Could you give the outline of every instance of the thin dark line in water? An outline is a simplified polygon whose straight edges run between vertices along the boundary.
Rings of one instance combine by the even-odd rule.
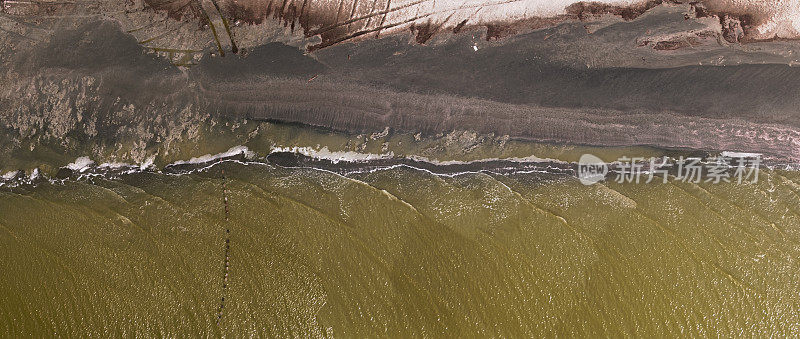
[[[226,179],[224,170],[222,170],[222,191],[224,207],[225,227],[226,227],[225,234],[224,266],[224,271],[222,289],[222,294],[217,314],[217,323],[221,322],[225,300],[227,293],[227,284],[229,272],[230,235],[229,216],[229,210],[227,192]]]

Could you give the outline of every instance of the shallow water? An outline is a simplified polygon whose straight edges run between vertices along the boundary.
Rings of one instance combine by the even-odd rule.
[[[402,166],[343,176],[327,170],[279,167],[273,164],[224,161],[196,173],[175,175],[152,172],[131,173],[105,180],[102,176],[2,189],[0,193],[0,241],[4,257],[0,282],[0,327],[5,335],[120,335],[177,336],[187,333],[236,336],[255,335],[316,337],[506,335],[528,336],[665,335],[670,334],[736,336],[799,335],[798,281],[800,173],[765,169],[758,184],[710,184],[671,183],[583,185],[569,175],[540,173],[510,174],[474,173],[446,176]],[[228,282],[223,290],[226,229],[230,230],[230,266]],[[223,183],[227,188],[229,220],[225,221]]]

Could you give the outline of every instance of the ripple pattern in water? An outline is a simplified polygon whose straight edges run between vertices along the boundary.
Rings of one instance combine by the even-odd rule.
[[[192,333],[205,335],[301,337],[428,336],[619,336],[623,335],[800,336],[798,256],[800,252],[800,173],[769,171],[754,185],[669,183],[581,185],[576,179],[546,174],[467,174],[448,177],[404,167],[346,176],[313,169],[289,169],[227,162],[193,175],[138,173],[111,180],[98,178],[0,191],[0,268],[0,334],[6,336],[32,335],[87,336],[178,336]],[[229,272],[223,316],[217,324],[217,313],[223,289],[226,228],[230,229]],[[226,184],[231,219],[225,222],[222,183]]]

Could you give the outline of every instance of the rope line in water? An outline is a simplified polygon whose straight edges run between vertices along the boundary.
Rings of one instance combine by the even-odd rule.
[[[222,317],[225,300],[227,293],[227,284],[229,272],[230,252],[230,227],[228,223],[229,217],[228,195],[224,170],[223,169],[222,174],[223,183],[222,183],[223,193],[222,191],[224,206],[224,212],[226,229],[225,238],[224,263],[224,271],[222,289],[222,294],[220,303],[217,314],[217,323],[219,323]]]

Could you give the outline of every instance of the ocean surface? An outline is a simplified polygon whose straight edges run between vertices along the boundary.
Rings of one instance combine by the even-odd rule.
[[[98,155],[7,174],[0,189],[0,292],[0,336],[146,336],[175,337],[190,333],[211,336],[342,337],[479,336],[800,336],[800,269],[800,172],[775,166],[761,168],[758,183],[683,182],[671,176],[667,183],[618,183],[611,179],[586,187],[575,177],[572,164],[587,150],[611,159],[620,154],[660,155],[687,152],[678,150],[590,148],[512,142],[499,146],[495,138],[463,135],[422,138],[406,135],[347,136],[299,127],[263,123],[262,128],[272,131],[262,149],[254,142],[225,151],[226,143],[197,145],[179,161],[162,156],[129,166]],[[454,141],[481,140],[467,153],[448,152]],[[216,149],[222,154],[201,157],[196,149]],[[503,157],[483,161],[486,148]]]

